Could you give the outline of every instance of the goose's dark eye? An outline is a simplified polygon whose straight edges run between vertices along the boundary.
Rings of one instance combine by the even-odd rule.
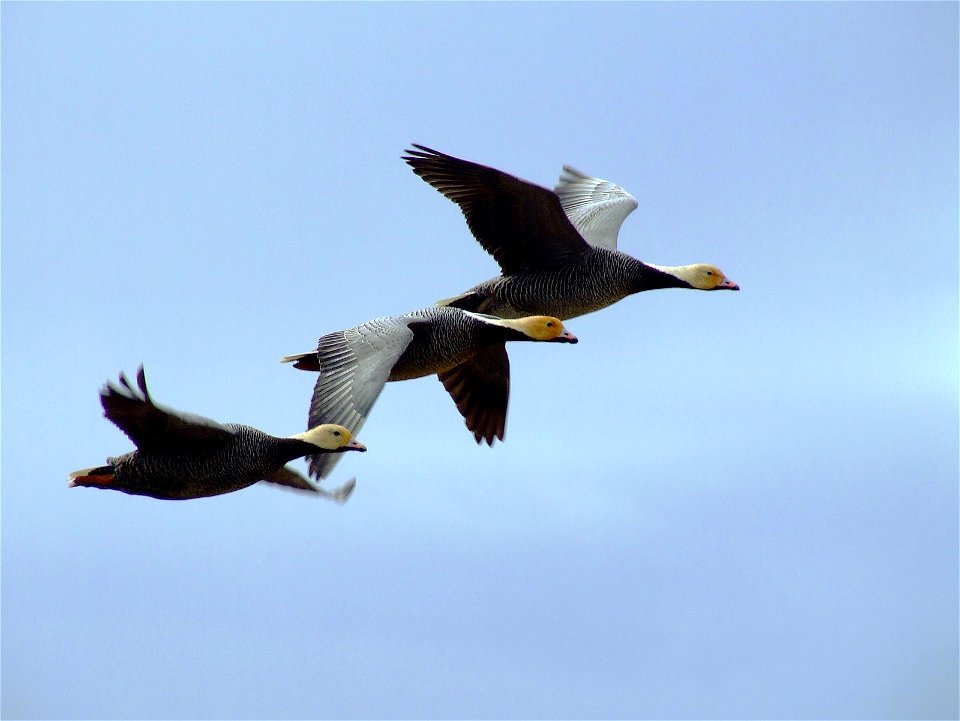
[[[709,270],[705,272],[707,276],[712,276],[713,274],[713,272]]]
[[[547,327],[553,327],[554,325],[554,323],[552,322],[547,322]]]
[[[339,431],[334,431],[334,435],[338,437],[341,436],[341,432]]]

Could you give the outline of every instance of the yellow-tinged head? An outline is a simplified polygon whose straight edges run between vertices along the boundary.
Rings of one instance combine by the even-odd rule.
[[[366,451],[366,446],[352,439],[352,434],[346,427],[335,424],[321,424],[301,433],[290,436],[327,451],[344,451],[349,450]]]
[[[726,277],[722,271],[715,266],[707,264],[692,264],[672,269],[674,274],[694,288],[702,290],[716,290],[720,289],[739,290],[739,286],[734,282]]]
[[[533,340],[551,342],[558,342],[577,343],[578,339],[564,327],[563,323],[557,318],[549,316],[535,316],[524,316],[522,318],[501,322],[520,331]]]

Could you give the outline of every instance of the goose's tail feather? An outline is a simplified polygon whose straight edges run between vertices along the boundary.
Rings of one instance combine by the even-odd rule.
[[[109,466],[98,466],[79,470],[69,474],[68,487],[85,486],[101,486],[108,485],[113,482],[114,476],[113,469]]]

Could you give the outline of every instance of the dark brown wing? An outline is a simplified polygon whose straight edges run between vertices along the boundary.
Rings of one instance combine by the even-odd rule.
[[[328,491],[315,482],[308,479],[298,472],[288,466],[285,466],[265,475],[263,480],[296,490],[309,492],[342,504],[350,497],[356,484],[356,479],[352,478],[340,487]]]
[[[187,445],[227,443],[234,435],[233,430],[210,419],[165,408],[154,403],[147,388],[143,366],[138,369],[137,382],[139,391],[135,390],[123,373],[118,376],[121,387],[108,383],[100,390],[101,402],[105,416],[119,428],[141,449],[177,448]]]
[[[486,251],[493,255],[504,274],[557,268],[570,264],[591,248],[569,220],[555,192],[525,181],[495,169],[453,157],[415,143],[403,158],[422,179],[460,206],[472,233]]]
[[[447,371],[438,374],[439,379],[453,399],[469,430],[473,432],[477,442],[486,441],[488,445],[492,445],[496,437],[503,441],[509,394],[509,359],[504,345],[487,346],[469,360]]]

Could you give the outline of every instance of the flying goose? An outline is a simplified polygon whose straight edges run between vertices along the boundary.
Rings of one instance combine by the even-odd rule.
[[[332,422],[345,426],[356,434],[362,426],[386,382],[405,380],[436,374],[453,399],[478,443],[485,440],[488,445],[504,437],[509,391],[509,361],[505,346],[506,341],[535,341],[577,343],[576,339],[557,318],[540,316],[507,319],[446,307],[429,307],[398,316],[378,318],[353,328],[328,334],[320,338],[316,350],[283,358],[281,362],[292,362],[297,369],[320,372],[309,410],[309,425]],[[317,478],[325,478],[339,459],[333,456],[308,456],[310,474]]]
[[[138,393],[122,372],[119,377],[122,388],[107,382],[100,393],[104,415],[126,434],[138,449],[108,460],[107,465],[79,470],[70,474],[70,485],[116,490],[131,494],[171,500],[193,499],[236,491],[262,480],[317,494],[343,503],[353,490],[354,478],[337,490],[327,491],[298,472],[285,466],[287,462],[309,454],[338,454],[347,450],[366,451],[365,447],[353,439],[349,429],[335,425],[321,425],[290,437],[275,437],[250,426],[220,423],[197,415],[183,413],[155,404],[147,388],[144,371],[141,365],[137,374]]]
[[[552,191],[490,167],[463,160],[415,143],[403,158],[420,177],[460,207],[474,236],[500,266],[502,274],[438,304],[510,318],[531,314],[548,314],[565,320],[599,310],[637,292],[663,288],[688,288],[704,290],[740,290],[738,286],[713,265],[662,266],[645,263],[616,249],[618,231],[624,219],[637,205],[636,200],[619,186],[565,166],[556,189]]]

